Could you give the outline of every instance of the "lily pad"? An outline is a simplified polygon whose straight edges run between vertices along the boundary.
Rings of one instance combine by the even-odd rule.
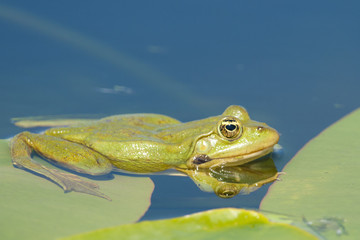
[[[129,224],[111,228],[103,229],[62,239],[64,240],[103,239],[111,240],[112,239],[123,239],[121,240],[134,239],[189,239],[195,240],[198,239],[239,239],[240,235],[242,239],[274,239],[278,240],[285,239],[317,239],[305,231],[288,224],[271,222],[263,215],[255,211],[230,208],[226,208],[207,211],[172,219],[153,221],[146,221],[134,224]]]
[[[154,186],[152,181],[146,177],[131,177],[114,174],[114,179],[103,181],[92,181],[100,186],[101,191],[105,193],[112,198],[112,201],[90,195],[72,192],[66,194],[58,187],[53,183],[48,180],[25,171],[13,167],[11,161],[8,144],[7,140],[0,140],[0,226],[0,239],[52,239],[101,228],[122,224],[135,222],[146,212],[150,204],[150,199]]]
[[[303,222],[323,236],[329,239],[339,239],[340,234],[342,239],[357,239],[360,235],[360,230],[359,226],[360,218],[360,210],[359,206],[360,198],[360,180],[359,176],[360,168],[360,109],[358,109],[326,129],[301,149],[291,161],[283,170],[286,174],[281,177],[282,181],[278,181],[271,186],[269,191],[262,202],[260,208],[264,210],[281,213],[300,218]]]

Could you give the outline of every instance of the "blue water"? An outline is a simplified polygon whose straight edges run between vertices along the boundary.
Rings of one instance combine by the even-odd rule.
[[[0,2],[1,51],[0,56],[0,138],[7,138],[21,131],[9,122],[12,117],[27,116],[97,114],[108,115],[134,112],[148,112],[161,113],[186,121],[221,114],[229,104],[245,105],[253,119],[266,122],[281,133],[280,143],[284,149],[284,155],[275,162],[280,170],[304,144],[332,123],[360,106],[360,16],[358,12],[360,5],[359,1],[277,1],[107,1],[101,5],[99,1],[31,1],[9,0]],[[153,219],[176,216],[212,208],[225,207],[238,207],[257,208],[261,199],[266,193],[266,187],[246,196],[241,195],[231,199],[220,199],[214,194],[202,193],[190,179],[164,176],[153,176],[156,187],[152,199],[152,205],[143,219]]]

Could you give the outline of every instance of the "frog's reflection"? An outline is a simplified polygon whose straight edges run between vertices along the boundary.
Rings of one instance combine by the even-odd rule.
[[[180,169],[176,169],[184,173],[191,178],[200,189],[206,192],[215,192],[220,198],[230,198],[235,196],[240,193],[243,194],[248,194],[256,190],[265,184],[270,183],[278,179],[279,174],[271,157],[267,157],[238,166],[219,166],[207,169],[188,170]]]

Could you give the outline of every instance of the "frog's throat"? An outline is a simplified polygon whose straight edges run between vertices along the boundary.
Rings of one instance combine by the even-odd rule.
[[[211,158],[206,155],[202,155],[196,156],[194,158],[193,163],[196,168],[207,168],[224,165],[229,166],[236,166],[244,164],[259,158],[268,154],[272,152],[273,150],[273,146],[266,148],[258,151],[243,155],[239,156],[228,157],[218,158]]]

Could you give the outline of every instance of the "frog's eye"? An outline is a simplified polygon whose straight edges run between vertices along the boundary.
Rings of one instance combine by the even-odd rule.
[[[238,194],[239,193],[239,189],[234,186],[230,184],[222,183],[223,184],[219,184],[214,190],[217,195],[222,198],[231,198]]]
[[[232,140],[233,140],[241,136],[242,132],[242,126],[239,119],[238,119],[234,117],[224,117],[220,122],[218,126],[218,131],[221,136],[227,139]]]

